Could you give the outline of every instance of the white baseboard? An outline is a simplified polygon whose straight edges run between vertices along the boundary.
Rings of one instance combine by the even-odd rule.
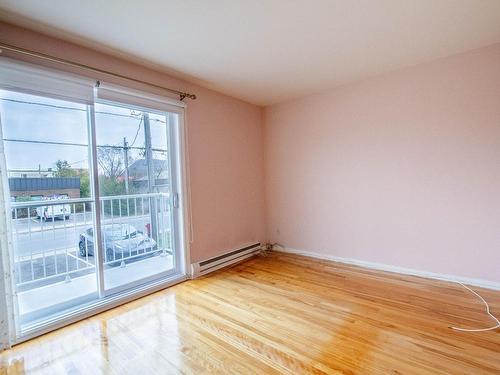
[[[464,277],[430,272],[401,267],[378,263],[348,258],[334,256],[279,246],[273,247],[274,252],[275,251],[306,256],[319,259],[326,260],[363,267],[367,268],[396,273],[446,281],[454,282],[458,281],[465,284],[493,290],[500,290],[500,283],[480,279],[476,279]]]

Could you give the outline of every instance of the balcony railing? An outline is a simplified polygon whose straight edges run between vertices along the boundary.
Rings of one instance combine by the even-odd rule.
[[[18,292],[62,281],[70,281],[74,278],[95,272],[96,261],[94,239],[95,227],[94,222],[95,218],[100,219],[102,238],[99,249],[103,252],[104,268],[124,267],[145,257],[171,254],[170,231],[170,199],[168,194],[146,194],[100,197],[101,215],[95,215],[95,202],[89,198],[73,199],[64,199],[11,203],[12,217],[12,232],[14,251],[15,280]]]

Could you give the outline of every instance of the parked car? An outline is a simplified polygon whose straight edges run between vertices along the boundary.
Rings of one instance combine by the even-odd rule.
[[[126,258],[144,255],[151,255],[156,253],[157,247],[156,241],[139,231],[133,225],[119,223],[113,224],[105,224],[102,231],[103,243],[102,249],[105,248],[104,258],[105,264]],[[94,237],[93,228],[89,228],[79,235],[79,253],[81,257],[90,256],[94,256]]]
[[[50,220],[54,220],[58,218],[67,220],[70,219],[71,209],[70,204],[62,204],[42,206],[36,207],[36,214],[40,219],[45,221]],[[43,198],[43,201],[51,201],[49,202],[58,201],[64,201],[70,198],[67,196],[54,196],[47,198]]]

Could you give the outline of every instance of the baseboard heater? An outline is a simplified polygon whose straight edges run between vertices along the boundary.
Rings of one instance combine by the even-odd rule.
[[[261,243],[257,243],[235,250],[231,251],[215,257],[196,263],[191,264],[192,278],[195,278],[201,276],[219,269],[241,261],[254,255],[261,250]]]

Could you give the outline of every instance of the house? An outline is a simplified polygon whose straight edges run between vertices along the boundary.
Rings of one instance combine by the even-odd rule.
[[[120,1],[0,1],[0,227],[0,374],[140,374],[500,374],[500,0],[412,0]],[[33,196],[66,193],[72,201],[48,200],[42,202],[10,202],[12,196]],[[42,166],[56,166],[56,172],[42,170]]]
[[[137,159],[130,165],[128,171],[129,179],[132,183],[137,189],[141,189],[148,186],[148,167],[146,159]],[[165,160],[157,159],[152,159],[152,163],[154,174],[154,186],[164,186],[168,184],[168,164]]]

